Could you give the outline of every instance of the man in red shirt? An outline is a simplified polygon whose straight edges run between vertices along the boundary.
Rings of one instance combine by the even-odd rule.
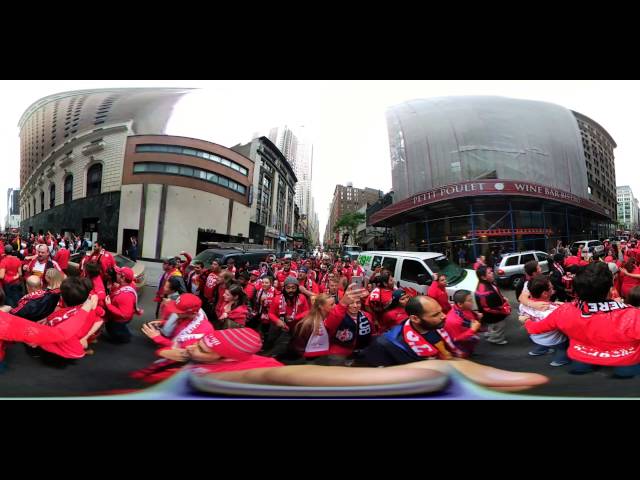
[[[115,270],[116,266],[115,260],[109,252],[105,250],[103,242],[96,240],[94,244],[92,253],[86,260],[86,262],[95,262],[99,264],[101,268],[101,276],[106,285],[110,282],[109,273],[111,269]]]
[[[297,273],[291,269],[291,264],[288,260],[284,262],[283,269],[276,272],[275,278],[277,282],[276,289],[281,292],[285,281],[288,277],[297,278]]]
[[[135,289],[131,284],[135,276],[133,270],[127,267],[121,268],[116,267],[116,288],[112,288],[110,295],[105,300],[105,304],[107,311],[107,315],[106,330],[111,341],[115,343],[129,343],[131,339],[131,333],[128,328],[128,324],[136,313],[141,314],[137,304],[137,293]]]
[[[589,264],[587,261],[583,260],[582,255],[582,247],[573,247],[571,250],[572,256],[569,256],[565,259],[564,264],[565,267],[568,268],[575,265],[580,266],[585,266]]]
[[[68,248],[61,246],[57,253],[55,255],[54,259],[59,265],[63,272],[67,273],[67,270],[70,256],[70,252]]]
[[[6,255],[0,263],[0,279],[6,295],[5,304],[15,308],[19,300],[23,296],[22,277],[22,262],[16,257],[11,245],[5,245],[5,251]]]
[[[24,273],[25,277],[33,275],[40,277],[42,280],[45,287],[46,285],[45,277],[47,270],[53,268],[62,272],[62,270],[56,261],[50,259],[49,251],[45,244],[39,244],[36,248],[37,255],[27,264],[23,266]]]
[[[51,327],[61,324],[76,314],[84,302],[88,299],[93,288],[91,281],[87,278],[75,277],[69,277],[63,282],[60,288],[63,301],[65,306],[51,313],[46,319],[44,324]],[[88,316],[86,321],[73,337],[63,342],[42,345],[42,361],[57,366],[65,366],[71,361],[81,358],[85,356],[85,349],[81,341],[89,332],[95,321],[95,309]]]
[[[33,322],[4,312],[0,312],[0,373],[7,367],[4,362],[5,350],[4,346],[6,342],[23,342],[33,346],[57,342],[63,342],[75,336],[79,329],[83,328],[87,321],[88,313],[95,309],[97,302],[97,297],[92,297],[86,300],[81,309],[78,310],[64,322],[54,327],[50,327]]]
[[[297,324],[307,313],[309,309],[309,304],[306,296],[299,292],[298,280],[292,276],[285,279],[282,293],[272,300],[270,307],[269,315],[272,325],[265,343],[264,350],[269,351],[271,356],[280,356],[292,352],[290,347],[291,333]]]
[[[568,356],[574,361],[570,373],[581,374],[591,372],[599,366],[614,367],[614,377],[627,378],[640,374],[640,310],[615,301],[610,300],[610,293],[613,286],[613,276],[606,263],[595,262],[576,274],[573,285],[579,299],[579,303],[565,303],[544,319],[536,322],[526,321],[525,326],[529,334],[539,334],[559,330],[569,338]]]
[[[454,305],[447,315],[444,328],[451,338],[456,346],[463,352],[463,358],[470,356],[475,348],[479,340],[478,332],[481,327],[481,322],[482,314],[473,311],[473,293],[467,290],[459,290],[453,295]]]

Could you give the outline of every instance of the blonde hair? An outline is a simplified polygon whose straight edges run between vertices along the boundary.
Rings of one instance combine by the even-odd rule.
[[[310,336],[312,332],[317,331],[324,320],[324,315],[321,310],[332,297],[326,294],[318,294],[314,299],[311,308],[306,316],[298,324],[295,329],[295,336]]]
[[[45,275],[45,279],[48,286],[56,285],[59,287],[63,280],[64,280],[65,276],[62,272],[54,268],[51,268],[46,271]]]

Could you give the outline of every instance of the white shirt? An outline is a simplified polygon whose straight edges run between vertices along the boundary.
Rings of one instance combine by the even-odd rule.
[[[533,342],[539,345],[550,347],[560,344],[567,340],[567,338],[560,330],[554,330],[549,332],[538,334],[531,334],[530,337]],[[559,306],[555,304],[550,304],[549,309],[545,310],[536,310],[521,304],[519,308],[520,314],[529,316],[532,321],[539,321],[544,319],[554,311]]]

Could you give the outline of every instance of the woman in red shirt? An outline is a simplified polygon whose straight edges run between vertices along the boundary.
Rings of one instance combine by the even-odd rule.
[[[223,294],[224,305],[223,305],[221,315],[217,318],[224,328],[236,328],[239,326],[245,327],[248,318],[249,310],[247,303],[247,296],[242,286],[235,284],[229,287]]]
[[[620,292],[622,297],[626,298],[630,290],[634,287],[640,284],[640,268],[636,266],[636,260],[631,256],[628,261],[624,264],[620,271]]]

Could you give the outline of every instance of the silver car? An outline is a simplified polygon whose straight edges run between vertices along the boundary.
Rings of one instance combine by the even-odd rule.
[[[549,255],[543,251],[528,251],[505,254],[501,259],[500,263],[496,266],[494,270],[497,283],[502,286],[510,286],[514,289],[519,281],[525,277],[524,265],[528,262],[533,260],[538,261],[543,273],[547,273],[549,269],[548,261]]]
[[[590,258],[595,252],[600,253],[604,251],[604,247],[603,243],[598,240],[584,240],[572,243],[571,248],[572,250],[574,246],[578,248],[582,247],[583,258]]]

